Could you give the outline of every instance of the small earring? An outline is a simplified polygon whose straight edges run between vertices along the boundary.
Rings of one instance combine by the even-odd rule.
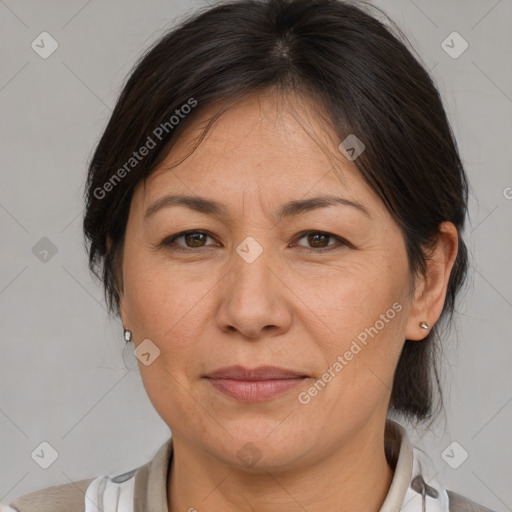
[[[429,328],[429,325],[425,322],[421,322],[420,321],[419,326],[422,328],[426,330],[430,329]]]
[[[132,332],[130,330],[124,329],[124,338],[126,342],[130,342],[132,338]]]

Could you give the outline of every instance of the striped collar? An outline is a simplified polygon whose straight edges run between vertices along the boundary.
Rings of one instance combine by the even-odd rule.
[[[405,430],[399,423],[387,418],[385,430],[385,450],[387,459],[395,471],[390,488],[379,512],[449,512],[449,499],[446,491],[435,478],[436,472],[431,460],[422,450],[412,446]],[[143,466],[118,476],[102,476],[94,479],[87,488],[85,500],[85,512],[144,512],[148,510],[152,512],[168,512],[167,503],[167,480],[169,463],[173,453],[172,437],[160,447],[153,459]]]

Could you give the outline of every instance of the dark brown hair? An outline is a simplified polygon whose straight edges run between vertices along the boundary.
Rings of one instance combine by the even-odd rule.
[[[89,166],[84,231],[89,247],[90,269],[103,280],[107,302],[111,311],[117,314],[122,283],[119,268],[131,197],[135,186],[147,177],[166,156],[182,130],[192,123],[203,107],[228,105],[251,94],[267,90],[274,90],[320,101],[340,142],[353,133],[365,144],[366,149],[354,162],[362,176],[382,200],[403,232],[411,276],[425,273],[429,251],[436,243],[440,222],[451,221],[459,230],[459,250],[449,281],[446,299],[441,319],[452,318],[456,296],[467,274],[467,249],[460,235],[464,226],[467,207],[468,184],[455,141],[438,92],[429,75],[403,42],[404,38],[396,28],[390,29],[380,20],[382,13],[364,4],[355,5],[336,0],[236,0],[197,12],[166,34],[140,59],[124,87]],[[440,321],[422,341],[406,340],[395,373],[389,408],[410,420],[424,420],[433,415],[433,382],[437,385],[441,407],[442,399],[437,366]]]

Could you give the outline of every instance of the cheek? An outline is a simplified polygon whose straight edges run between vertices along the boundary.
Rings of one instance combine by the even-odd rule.
[[[361,330],[372,325],[398,300],[402,305],[406,283],[404,268],[399,258],[393,265],[383,252],[379,251],[373,255],[369,253],[338,266],[327,275],[318,275],[318,284],[313,288],[314,279],[308,279],[302,291],[303,296],[307,298],[307,303],[314,307],[324,321],[336,334],[355,335]]]
[[[308,333],[316,344],[322,360],[317,378],[301,397],[304,401],[311,400],[308,413],[312,417],[324,417],[333,420],[329,424],[338,425],[342,422],[357,424],[362,418],[369,417],[376,409],[384,408],[392,388],[394,373],[402,345],[403,316],[405,312],[405,308],[400,300],[400,295],[391,280],[371,281],[347,280],[342,284],[329,289],[331,299],[322,303],[322,314],[330,328]]]
[[[159,356],[147,367],[139,361],[139,370],[145,390],[154,408],[167,424],[174,425],[180,416],[180,422],[188,414],[200,414],[200,410],[195,410],[195,402],[191,402],[189,385],[194,375],[187,375],[198,361],[198,346],[190,341],[199,339],[201,327],[199,319],[201,309],[197,297],[198,293],[202,288],[189,282],[186,276],[169,268],[165,269],[148,260],[142,252],[133,255],[127,254],[125,269],[124,295],[134,334],[134,345],[135,349],[144,339],[150,339],[160,350]]]
[[[351,261],[345,268],[340,267],[325,281],[325,285],[310,296],[312,301],[307,303],[317,312],[323,322],[316,332],[310,332],[312,339],[316,340],[322,353],[326,370],[334,365],[340,356],[342,369],[335,373],[340,376],[332,388],[348,399],[360,399],[362,392],[373,390],[377,396],[391,387],[394,371],[403,343],[407,312],[405,300],[408,285],[407,264],[405,255],[398,251],[392,254],[376,250],[357,260]],[[346,385],[345,392],[340,389]],[[352,390],[348,395],[346,389]]]
[[[183,361],[190,357],[194,347],[191,341],[198,338],[205,319],[210,317],[205,310],[208,303],[208,290],[216,283],[212,273],[206,273],[193,265],[186,270],[146,250],[127,250],[124,268],[124,299],[132,327],[137,340],[150,339],[159,347],[164,360],[169,358],[169,363],[179,360]]]

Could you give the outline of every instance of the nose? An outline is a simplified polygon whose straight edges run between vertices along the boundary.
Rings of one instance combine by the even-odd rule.
[[[290,298],[293,294],[283,279],[277,259],[272,257],[271,251],[263,250],[259,256],[252,261],[234,252],[232,265],[220,284],[219,297],[220,302],[217,312],[217,324],[223,332],[238,332],[246,338],[254,340],[283,334],[289,330],[292,320],[292,312]]]

